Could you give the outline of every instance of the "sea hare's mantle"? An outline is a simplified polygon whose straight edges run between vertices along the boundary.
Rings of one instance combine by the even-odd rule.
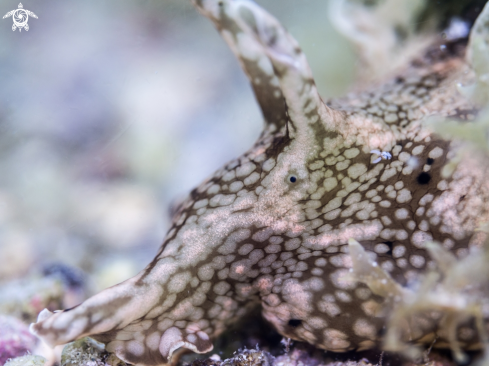
[[[377,311],[384,299],[367,285],[356,281],[351,275],[352,258],[349,254],[348,240],[352,238],[361,243],[354,253],[366,253],[399,288],[412,281],[433,263],[425,248],[426,241],[435,240],[458,256],[463,256],[469,247],[481,244],[487,234],[476,230],[480,224],[488,221],[489,175],[483,156],[476,153],[461,155],[450,176],[442,176],[442,170],[461,144],[431,132],[420,122],[427,116],[438,116],[467,121],[477,114],[478,108],[457,89],[457,83],[467,83],[470,75],[459,43],[446,44],[445,50],[433,46],[402,72],[382,85],[325,104],[319,96],[307,60],[296,42],[277,20],[253,2],[245,0],[196,0],[196,7],[213,22],[240,62],[251,83],[265,120],[263,133],[253,147],[241,157],[230,162],[192,192],[176,211],[172,225],[156,258],[137,276],[98,294],[74,308],[55,313],[44,310],[30,330],[52,346],[89,335],[107,344],[107,349],[126,361],[140,365],[155,365],[169,363],[176,350],[183,347],[202,354],[212,349],[212,340],[230,324],[256,306],[261,306],[264,316],[283,336],[307,342],[324,349],[340,352],[374,347],[385,321]],[[436,321],[423,319],[409,340],[424,342],[437,328]],[[463,338],[467,347],[478,342],[477,333]]]

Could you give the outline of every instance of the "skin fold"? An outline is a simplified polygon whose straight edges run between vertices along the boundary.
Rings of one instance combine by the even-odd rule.
[[[196,0],[195,5],[202,14],[211,20],[236,56],[249,79],[265,121],[263,131],[254,146],[242,156],[230,162],[191,192],[176,210],[171,227],[155,259],[137,276],[101,292],[74,308],[54,313],[44,310],[30,330],[51,346],[63,344],[88,335],[107,344],[107,350],[127,362],[146,366],[170,363],[175,351],[183,347],[201,354],[212,350],[212,340],[238,319],[257,306],[261,307],[263,315],[283,336],[309,343],[323,349],[338,352],[371,348],[378,344],[385,319],[374,311],[384,302],[364,284],[354,281],[348,273],[352,265],[348,244],[350,237],[358,241],[369,256],[400,285],[407,286],[433,264],[425,248],[425,241],[435,240],[461,258],[471,246],[480,246],[487,234],[476,230],[480,224],[488,221],[489,175],[484,159],[476,154],[466,154],[449,178],[442,176],[442,169],[457,151],[458,143],[436,135],[423,125],[422,120],[429,116],[448,117],[468,123],[477,113],[477,107],[457,91],[456,85],[468,77],[463,45],[455,42],[441,50],[439,45],[429,48],[394,77],[343,98],[324,102],[319,95],[304,53],[277,20],[250,0]],[[409,340],[422,342],[426,335],[436,331],[436,321],[429,321]],[[479,342],[475,335],[463,345]]]

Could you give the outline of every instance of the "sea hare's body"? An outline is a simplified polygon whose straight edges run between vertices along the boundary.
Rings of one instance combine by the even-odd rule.
[[[50,344],[61,344],[85,335],[92,335],[125,360],[143,365],[167,363],[176,349],[183,347],[202,353],[212,349],[212,340],[232,322],[257,305],[262,306],[264,316],[282,335],[334,351],[370,348],[377,342],[385,319],[376,316],[382,298],[373,294],[366,285],[355,282],[349,274],[348,238],[356,239],[387,273],[403,286],[415,280],[421,272],[433,265],[424,248],[425,242],[434,239],[459,256],[464,256],[470,246],[477,246],[486,238],[484,233],[475,231],[481,223],[488,221],[489,173],[478,154],[466,155],[450,177],[444,179],[440,173],[454,150],[454,143],[431,133],[420,123],[424,117],[435,115],[463,120],[469,119],[476,113],[473,105],[457,92],[456,83],[464,80],[466,66],[459,50],[434,48],[416,61],[404,72],[379,87],[324,104],[318,94],[304,56],[294,41],[273,18],[253,3],[243,0],[198,0],[197,5],[206,16],[212,19],[239,59],[252,84],[266,120],[265,129],[258,141],[247,153],[227,165],[192,192],[175,214],[172,226],[157,257],[145,270],[132,279],[104,291],[72,309],[54,314],[44,311],[31,329]],[[436,322],[425,319],[422,328],[409,339],[417,342],[436,330]],[[478,341],[474,335],[464,340],[467,346]]]

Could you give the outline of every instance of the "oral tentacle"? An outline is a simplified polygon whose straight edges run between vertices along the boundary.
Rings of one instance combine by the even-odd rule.
[[[40,314],[37,323],[31,325],[31,332],[42,338],[47,343],[52,346],[63,344],[90,334],[97,334],[123,328],[134,320],[144,316],[152,308],[151,303],[158,301],[162,291],[161,287],[155,287],[148,283],[137,285],[140,275],[107,289],[92,297],[76,307],[53,313],[45,311]]]
[[[264,115],[266,124],[273,124],[277,130],[289,123],[291,136],[310,130],[311,124],[320,123],[329,130],[334,130],[334,120],[342,118],[323,103],[315,85],[311,70],[304,54],[296,41],[275,18],[252,1],[246,0],[196,0],[194,2],[200,11],[213,22],[240,62],[249,79]]]

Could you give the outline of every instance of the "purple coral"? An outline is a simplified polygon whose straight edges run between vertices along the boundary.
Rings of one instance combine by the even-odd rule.
[[[8,359],[24,355],[28,352],[32,352],[37,342],[37,338],[30,333],[27,326],[22,322],[14,317],[8,316],[0,315],[0,365],[4,365]]]

